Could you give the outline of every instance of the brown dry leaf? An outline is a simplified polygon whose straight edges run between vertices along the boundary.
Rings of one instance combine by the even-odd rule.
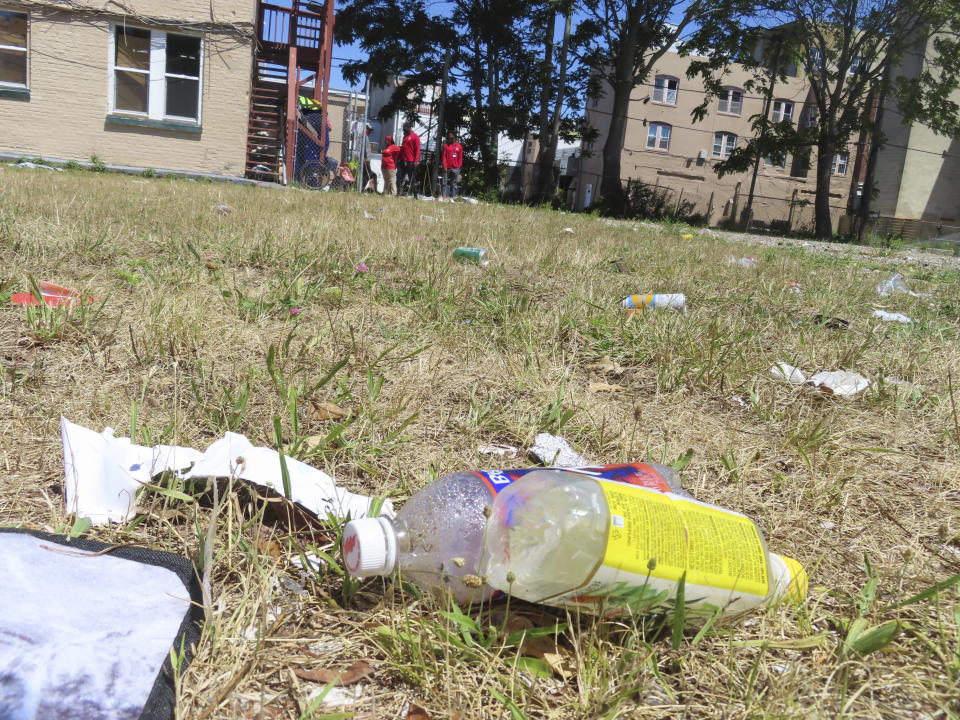
[[[586,364],[585,369],[603,373],[618,373],[622,372],[622,367],[612,360],[609,355],[605,355],[602,360],[594,363]]]
[[[348,413],[344,410],[335,404],[327,402],[319,403],[321,402],[311,401],[311,408],[308,414],[310,420],[317,421],[334,420],[338,420],[346,417]]]
[[[268,555],[275,560],[280,558],[281,554],[281,547],[278,543],[267,530],[262,528],[257,538],[257,547],[259,554]]]
[[[423,708],[411,702],[409,705],[407,712],[405,716],[405,720],[433,720],[432,716]]]
[[[590,392],[605,393],[611,393],[622,392],[625,388],[619,384],[597,383],[590,383],[589,388]]]
[[[327,668],[321,668],[314,670],[307,670],[296,668],[293,671],[298,678],[325,684],[333,683],[339,686],[345,686],[354,684],[374,673],[374,667],[364,660],[360,660],[343,670]]]

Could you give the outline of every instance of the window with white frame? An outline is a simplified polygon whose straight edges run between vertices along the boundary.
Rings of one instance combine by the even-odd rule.
[[[27,50],[28,18],[26,13],[16,12],[0,9],[0,87],[11,87],[26,88],[28,75],[27,68],[28,54]]]
[[[729,158],[737,142],[737,135],[733,133],[720,131],[715,133],[713,148],[713,157],[722,159]]]
[[[722,113],[740,115],[742,109],[743,93],[741,89],[727,87],[722,90],[719,100],[718,112]]]
[[[655,122],[649,125],[646,145],[648,149],[662,150],[663,151],[669,150],[671,132],[672,128],[670,124]]]
[[[784,169],[786,164],[786,158],[785,154],[775,155],[775,154],[764,157],[764,165],[767,167],[771,167],[780,169]]]
[[[794,104],[792,101],[779,99],[773,101],[772,115],[771,120],[776,123],[793,120]]]
[[[849,157],[848,153],[838,153],[834,155],[832,163],[832,173],[835,175],[844,176],[847,174],[847,170]]]
[[[128,27],[116,26],[113,31],[112,110],[118,113],[139,115],[158,120],[168,119],[200,122],[202,44],[201,37]]]
[[[818,114],[817,108],[811,105],[807,106],[804,119],[804,127],[808,128],[816,125]]]
[[[655,78],[653,97],[653,101],[668,104],[676,104],[679,84],[678,78],[658,74]]]

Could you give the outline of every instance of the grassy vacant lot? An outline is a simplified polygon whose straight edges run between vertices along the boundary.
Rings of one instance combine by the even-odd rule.
[[[616,226],[591,217],[495,206],[437,205],[424,202],[3,167],[0,181],[0,292],[26,290],[27,274],[79,288],[106,301],[69,314],[42,314],[0,305],[0,524],[59,531],[74,526],[63,510],[58,415],[97,430],[109,425],[143,443],[169,442],[202,448],[228,429],[275,446],[274,417],[278,417],[286,450],[331,473],[347,489],[389,496],[398,504],[433,478],[450,471],[498,465],[475,450],[489,441],[525,446],[543,429],[560,434],[594,462],[691,459],[681,472],[687,488],[700,498],[756,517],[773,549],[799,558],[811,572],[811,596],[801,609],[775,608],[675,643],[659,618],[615,623],[551,615],[520,603],[459,619],[440,603],[381,581],[346,583],[336,565],[305,575],[290,560],[312,543],[336,557],[335,526],[324,538],[290,530],[264,514],[264,499],[230,487],[215,520],[212,609],[195,657],[180,686],[179,715],[184,718],[949,718],[960,718],[960,616],[957,585],[898,606],[960,572],[960,425],[953,400],[960,401],[960,273],[905,258],[898,264],[912,288],[935,297],[877,296],[873,287],[891,272],[890,256],[817,254],[800,247],[753,247],[676,226]],[[138,518],[125,527],[94,527],[87,537],[165,549],[198,559],[212,519],[210,496],[189,487],[193,503],[145,490]],[[777,381],[767,370],[781,359],[810,373],[847,367],[875,381],[855,399],[830,398]],[[689,313],[658,311],[628,320],[617,310],[622,295],[650,290],[687,293]],[[374,672],[320,700],[324,686],[293,671],[344,668],[366,658]],[[450,262],[457,244],[491,248],[489,270]],[[518,644],[504,634],[564,622],[560,634]],[[335,403],[350,414],[342,420],[315,420],[310,401]],[[884,324],[871,316],[875,307],[907,313],[914,325]],[[848,331],[817,325],[816,313],[850,320]],[[756,254],[760,269],[744,271],[726,261]],[[332,369],[345,362],[329,381],[306,395]]]

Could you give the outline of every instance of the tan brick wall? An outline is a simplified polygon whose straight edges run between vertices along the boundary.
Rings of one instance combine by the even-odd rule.
[[[949,223],[960,223],[960,140],[938,135],[922,124],[905,125],[895,103],[891,101],[887,105],[883,125],[886,144],[879,150],[876,174],[877,197],[871,209],[881,215],[905,219],[919,219]],[[930,38],[925,48],[906,54],[898,72],[901,77],[908,78],[915,77],[921,70],[925,59],[934,53],[934,38]],[[950,100],[960,104],[960,90],[951,93]]]
[[[36,9],[31,10],[30,34],[29,101],[0,97],[0,151],[73,160],[89,160],[94,154],[105,163],[237,175],[243,175],[252,46],[250,40],[233,35],[208,33],[204,35],[204,59],[202,71],[202,130],[200,134],[110,124],[105,121],[109,111],[108,89],[110,21],[107,17]],[[214,0],[214,16],[244,13],[243,22],[252,23],[252,8],[249,4]],[[184,17],[208,22],[211,14],[209,2],[184,2]],[[136,7],[168,17],[170,2],[138,0]]]
[[[719,113],[717,99],[710,102],[708,114],[701,122],[694,123],[690,112],[703,101],[703,84],[685,77],[690,59],[668,52],[658,63],[645,85],[637,87],[632,94],[621,162],[621,177],[671,189],[672,203],[694,203],[694,213],[709,214],[709,223],[716,224],[732,213],[738,184],[740,188],[736,210],[742,212],[749,188],[751,172],[718,178],[713,168],[717,160],[712,157],[714,133],[719,131],[736,133],[739,145],[753,134],[750,117],[762,111],[764,100],[754,92],[745,92],[740,115]],[[794,211],[793,228],[813,224],[816,152],[810,157],[810,169],[805,178],[791,176],[792,158],[788,157],[784,169],[761,165],[755,189],[754,218],[762,222],[788,220],[790,202],[796,192],[797,201],[807,200],[810,204]],[[599,191],[602,152],[613,99],[608,92],[606,97],[588,103],[588,122],[601,133],[589,149],[592,156],[583,158],[582,171],[574,180],[578,185],[578,206],[582,205],[587,183],[591,184],[594,199]],[[773,98],[794,101],[793,123],[800,122],[809,90],[802,79],[790,78],[776,87]],[[854,148],[851,144],[849,165],[846,176],[832,176],[831,192],[835,223],[845,210],[853,171]],[[679,79],[676,105],[654,102],[654,77],[666,75]],[[672,126],[669,150],[651,150],[646,147],[649,123],[662,122]],[[724,81],[725,85],[742,89],[749,76],[743,69],[735,66]],[[698,157],[705,150],[706,159]]]

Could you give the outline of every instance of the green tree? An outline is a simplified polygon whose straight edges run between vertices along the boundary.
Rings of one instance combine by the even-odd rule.
[[[612,98],[609,127],[602,150],[603,166],[600,193],[609,201],[618,199],[623,191],[621,180],[621,161],[631,92],[646,81],[657,61],[677,43],[697,43],[698,36],[725,37],[739,31],[738,20],[749,5],[739,0],[583,0],[580,9],[585,19],[577,26],[576,41],[579,61],[592,71],[591,95],[595,97],[610,93]]]
[[[713,57],[691,64],[690,73],[705,76],[708,92],[696,115],[702,117],[710,100],[720,91],[725,64],[736,61],[755,72],[752,89],[763,92],[783,79],[784,67],[795,64],[808,84],[815,118],[808,114],[797,127],[791,122],[773,124],[765,114],[752,118],[755,136],[734,151],[728,159],[714,166],[718,173],[743,172],[765,155],[806,154],[816,149],[815,236],[829,239],[833,232],[830,210],[830,193],[834,159],[857,133],[877,131],[876,98],[882,98],[895,87],[896,72],[905,54],[925,42],[928,33],[941,31],[945,20],[942,0],[773,0],[757,15],[771,28],[744,35],[712,38]],[[900,86],[915,89],[909,106],[912,117],[926,117],[933,98],[922,89],[932,87],[930,79],[922,76]],[[940,82],[956,83],[948,77],[960,69],[955,65],[940,76]],[[940,104],[939,116],[946,126],[951,126],[950,113]],[[779,60],[774,64],[771,59],[775,51]]]
[[[344,76],[353,82],[368,73],[373,84],[383,85],[393,76],[405,76],[407,85],[397,91],[384,112],[401,111],[411,115],[424,88],[440,85],[445,59],[449,60],[449,81],[445,120],[446,128],[468,128],[464,143],[468,153],[479,156],[485,185],[495,188],[499,179],[497,141],[502,132],[518,138],[537,127],[542,102],[541,89],[556,82],[553,73],[538,52],[539,44],[531,38],[541,37],[544,19],[548,17],[546,2],[520,3],[510,0],[454,0],[439,12],[432,11],[436,4],[422,0],[346,0],[337,14],[336,36],[339,43],[358,42],[368,57],[343,65]],[[411,90],[416,94],[412,100],[408,96]]]

